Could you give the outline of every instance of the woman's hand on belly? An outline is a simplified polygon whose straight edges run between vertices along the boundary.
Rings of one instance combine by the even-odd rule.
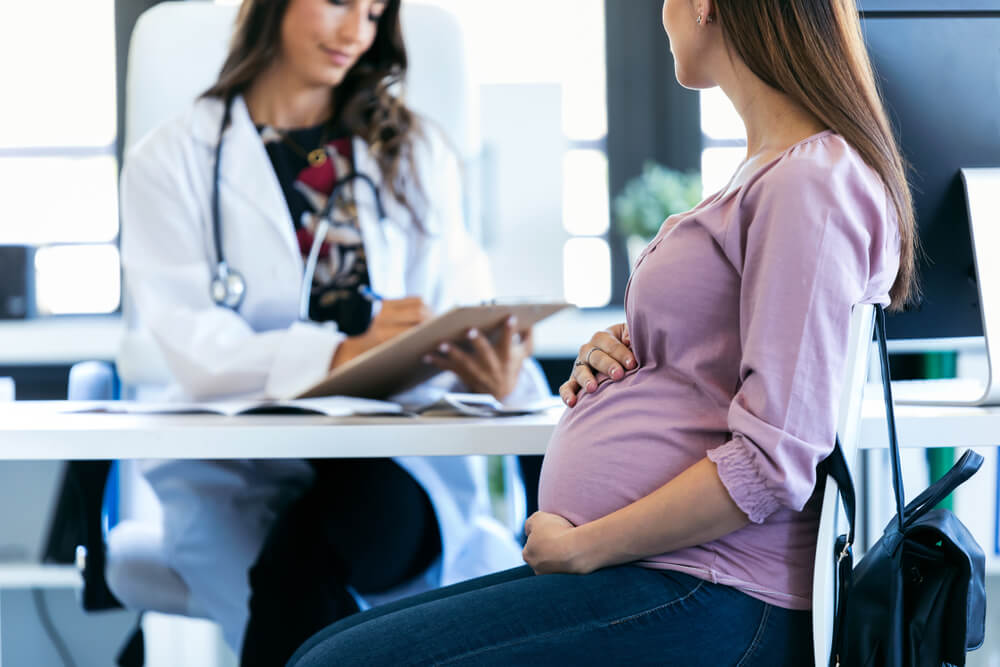
[[[536,512],[526,521],[525,530],[527,541],[523,551],[524,561],[538,574],[553,574],[558,573],[585,574],[595,570],[584,561],[585,553],[579,549],[575,539],[577,529],[566,519],[558,515],[542,512]]]
[[[590,341],[581,346],[570,379],[560,387],[559,394],[566,405],[571,408],[577,403],[577,396],[581,388],[591,393],[597,390],[598,383],[594,374],[602,374],[614,381],[619,381],[624,377],[626,369],[631,370],[636,367],[637,362],[630,348],[631,342],[627,325],[621,322],[595,334]]]

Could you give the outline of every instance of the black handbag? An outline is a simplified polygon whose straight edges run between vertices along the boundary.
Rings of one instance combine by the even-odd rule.
[[[891,453],[892,479],[897,512],[880,538],[862,557],[856,568],[852,567],[855,529],[855,496],[850,474],[839,441],[830,457],[821,464],[821,470],[837,481],[849,523],[849,533],[838,538],[833,556],[837,562],[836,610],[830,665],[848,667],[944,667],[965,665],[966,651],[978,648],[984,642],[986,609],[984,552],[968,530],[951,511],[934,507],[980,468],[984,458],[968,450],[946,475],[905,506],[890,384],[884,312],[876,306],[876,330],[879,347]]]

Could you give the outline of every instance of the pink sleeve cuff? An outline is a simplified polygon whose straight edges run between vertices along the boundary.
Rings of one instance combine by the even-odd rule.
[[[736,440],[731,440],[725,444],[707,452],[707,457],[717,465],[719,477],[737,506],[746,514],[751,522],[759,524],[780,508],[780,504],[772,492],[768,489],[765,479],[761,474],[746,446]]]

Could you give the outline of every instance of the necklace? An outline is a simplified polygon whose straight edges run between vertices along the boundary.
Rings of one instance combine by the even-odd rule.
[[[282,142],[286,144],[302,157],[305,158],[312,167],[319,167],[324,165],[328,159],[326,147],[329,129],[329,123],[324,125],[320,141],[320,146],[310,151],[304,149],[289,136],[287,131],[275,130]]]

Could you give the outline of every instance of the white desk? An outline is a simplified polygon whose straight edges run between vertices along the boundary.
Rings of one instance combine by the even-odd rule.
[[[9,320],[0,322],[0,365],[53,365],[72,364],[82,360],[114,360],[123,332],[123,324],[118,316],[66,316],[24,320]]]
[[[80,589],[83,585],[82,576],[78,568],[74,565],[62,565],[27,563],[0,564],[0,595],[4,590],[31,589]]]
[[[914,406],[896,405],[895,410],[897,432],[901,448],[955,447],[960,448],[1000,446],[1000,408]],[[859,447],[863,449],[888,448],[888,440],[884,405],[880,396],[875,399],[870,393],[863,404],[860,430]]]
[[[58,404],[21,402],[0,406],[0,460],[68,460],[150,458],[314,458],[517,454],[542,454],[561,412],[557,410],[533,416],[490,419],[466,418],[355,417],[333,418],[314,416],[261,416],[74,414],[58,413]]]
[[[458,418],[264,416],[60,414],[56,404],[22,402],[0,406],[0,460],[175,458],[294,458],[525,454],[542,454],[561,412],[557,409],[540,415],[492,419]],[[1000,445],[1000,408],[952,408],[897,406],[897,428],[903,447],[982,447]],[[866,450],[888,446],[882,403],[871,397],[863,407],[860,446]]]

